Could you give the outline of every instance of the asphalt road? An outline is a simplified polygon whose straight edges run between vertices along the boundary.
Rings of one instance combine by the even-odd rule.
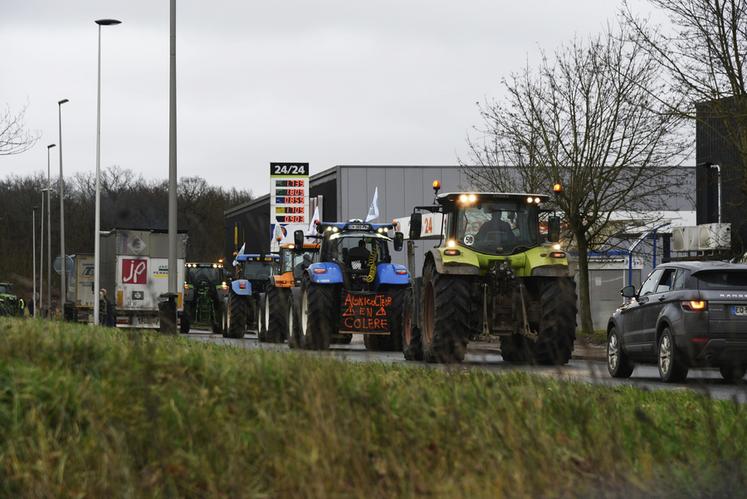
[[[742,403],[747,403],[747,383],[736,385],[725,383],[716,369],[692,369],[685,384],[665,384],[660,381],[657,366],[637,366],[631,378],[627,380],[618,380],[610,377],[604,360],[579,359],[575,357],[567,366],[555,367],[546,367],[517,365],[504,362],[499,352],[483,348],[470,348],[463,364],[449,366],[405,361],[401,353],[395,352],[370,352],[365,349],[361,336],[356,335],[350,345],[333,345],[329,352],[307,352],[310,354],[330,356],[350,362],[377,362],[446,369],[480,369],[497,373],[516,371],[521,371],[562,380],[568,380],[613,386],[627,385],[646,390],[691,390],[708,395],[715,399],[732,400]],[[289,351],[287,344],[270,344],[258,342],[256,335],[250,334],[243,339],[230,339],[204,331],[194,330],[185,336],[191,340],[235,346],[250,349],[263,349],[277,351]]]

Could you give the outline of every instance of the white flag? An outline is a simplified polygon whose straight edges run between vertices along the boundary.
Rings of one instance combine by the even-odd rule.
[[[239,250],[236,256],[243,255],[245,250],[245,242]],[[234,259],[233,264],[233,266],[236,266],[238,263],[236,259]]]
[[[374,220],[378,218],[380,213],[379,214],[378,201],[378,187],[376,187],[373,198],[366,217],[365,222],[369,222]]]
[[[308,228],[306,234],[311,235],[315,235],[316,233],[316,225],[317,221],[320,221],[320,217],[319,208],[320,207],[316,206]]]

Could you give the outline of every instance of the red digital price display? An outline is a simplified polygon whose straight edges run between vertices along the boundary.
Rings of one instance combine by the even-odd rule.
[[[276,191],[276,195],[281,196],[293,196],[297,197],[306,195],[304,189],[300,188],[277,188]]]
[[[276,204],[305,205],[305,199],[304,197],[278,196],[276,199]]]
[[[305,217],[302,215],[279,215],[275,217],[279,223],[305,223]]]
[[[282,207],[276,207],[275,214],[305,214],[305,206],[284,206]]]
[[[299,179],[285,179],[281,180],[276,180],[276,187],[284,187],[303,188],[305,185],[305,180]]]

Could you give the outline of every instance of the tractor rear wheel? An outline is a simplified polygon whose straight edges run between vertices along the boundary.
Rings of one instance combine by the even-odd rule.
[[[563,365],[568,363],[571,358],[575,339],[577,306],[575,282],[569,278],[545,278],[539,285],[541,313],[537,340],[532,346],[534,360],[537,364],[546,365]]]
[[[299,319],[305,348],[316,350],[328,350],[331,342],[331,337],[336,331],[336,314],[339,309],[339,290],[337,285],[323,285],[312,283],[307,280],[304,284],[302,292]]]
[[[423,275],[423,292],[422,301],[423,321],[421,333],[421,341],[424,359],[428,362],[462,362],[466,353],[467,341],[467,325],[470,319],[471,303],[469,277],[443,275],[438,273],[433,262],[429,261],[426,265]]]
[[[380,292],[385,292],[392,297],[392,303],[389,312],[390,335],[364,335],[364,344],[367,350],[374,351],[402,351],[402,313],[406,289],[403,287],[387,287],[381,289]]]
[[[423,361],[423,353],[420,335],[420,331],[415,324],[414,317],[415,310],[413,300],[412,290],[408,290],[402,310],[402,340],[403,353],[406,360]]]
[[[224,315],[223,306],[222,302],[218,301],[214,303],[213,311],[212,326],[212,332],[215,334],[222,334],[223,332],[224,323],[223,319]]]
[[[263,316],[261,320],[263,334],[259,340],[273,343],[282,343],[286,338],[288,330],[288,315],[289,297],[290,293],[288,289],[276,287],[271,285],[267,288],[260,312]]]
[[[240,296],[232,292],[229,297],[228,310],[228,327],[224,335],[230,338],[243,338],[246,331],[247,320],[250,313],[250,297],[246,296]]]

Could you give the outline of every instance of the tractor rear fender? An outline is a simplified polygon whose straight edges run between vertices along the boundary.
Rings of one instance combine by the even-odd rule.
[[[231,282],[232,291],[237,295],[242,296],[252,296],[252,287],[251,282],[245,279],[236,279]]]
[[[471,251],[462,251],[460,255],[456,256],[450,256],[442,254],[447,248],[440,247],[431,249],[426,255],[426,260],[431,259],[435,265],[436,269],[439,274],[457,275],[480,275],[480,265],[477,256]]]
[[[406,267],[402,265],[389,263],[378,263],[377,268],[375,284],[380,285],[405,285],[409,284],[409,274]]]
[[[343,274],[338,264],[331,262],[318,262],[310,265],[306,270],[311,282],[317,284],[343,284]]]

